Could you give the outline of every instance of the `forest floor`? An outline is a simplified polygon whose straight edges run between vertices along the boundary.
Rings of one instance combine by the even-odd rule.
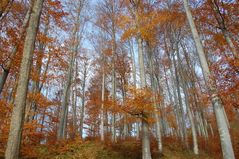
[[[68,141],[62,142],[55,144],[51,144],[38,146],[34,148],[22,147],[23,155],[25,157],[21,157],[21,159],[141,159],[142,154],[141,153],[141,145],[139,141],[131,140],[123,141],[119,141],[113,144],[110,142],[102,143],[97,140],[79,141]],[[163,153],[161,154],[156,151],[156,145],[155,140],[151,146],[152,159],[214,159],[213,155],[201,151],[199,156],[194,155],[192,151],[186,150],[183,146],[178,144],[178,142],[171,142],[168,144],[163,145]],[[0,159],[4,159],[3,151],[0,155]]]
[[[43,159],[141,159],[141,147],[139,142],[125,141],[121,143],[117,143],[113,144],[109,143],[105,143],[103,144],[98,141],[86,141],[80,144],[64,144],[66,145],[60,147],[55,145],[50,148],[50,149],[46,147],[42,147],[38,149],[38,157],[36,158]],[[164,145],[163,155],[158,153],[153,149],[152,152],[153,159],[159,159],[157,158],[164,159],[213,159],[213,157],[208,154],[201,152],[201,154],[197,156],[193,154],[193,152],[184,149],[176,144],[171,143],[173,144],[168,145]],[[53,147],[57,147],[58,151],[53,151],[51,150],[55,148]]]

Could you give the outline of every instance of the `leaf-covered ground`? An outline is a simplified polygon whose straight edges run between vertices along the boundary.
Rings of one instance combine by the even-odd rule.
[[[79,143],[80,144],[71,143],[59,145],[53,145],[49,147],[39,147],[37,151],[38,151],[38,157],[36,158],[43,159],[98,159],[140,159],[141,157],[141,147],[139,143],[130,141],[131,142],[127,142],[112,144],[103,144],[97,141],[85,141],[87,142]],[[186,151],[181,148],[172,144],[170,145],[165,145],[164,148],[164,153],[160,154],[153,150],[152,152],[153,158],[154,159],[160,158],[161,159],[213,159],[208,154],[202,153],[198,156],[196,156],[190,151]]]

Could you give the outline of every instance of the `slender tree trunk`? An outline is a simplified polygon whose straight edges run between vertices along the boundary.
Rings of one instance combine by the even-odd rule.
[[[196,128],[192,114],[191,110],[190,109],[189,100],[188,93],[186,91],[187,87],[186,86],[184,78],[183,80],[183,88],[185,97],[186,107],[187,111],[191,126],[192,131],[193,143],[193,148],[194,154],[198,155],[199,153],[198,146],[197,137]]]
[[[178,134],[180,137],[182,141],[184,137],[183,130],[182,121],[180,117],[180,110],[178,102],[179,101],[178,98],[177,93],[175,88],[174,88],[176,84],[175,81],[173,71],[173,64],[174,64],[171,59],[169,49],[166,41],[166,37],[165,36],[164,41],[166,54],[167,54],[169,62],[170,62],[170,68],[169,68],[171,76],[172,76],[173,89],[174,105],[175,108],[174,108],[176,116],[176,118],[178,129]],[[175,49],[171,49],[172,52]],[[164,70],[166,73],[165,69],[165,65],[164,68]],[[176,77],[176,72],[175,75]],[[169,87],[168,88],[169,90]]]
[[[87,64],[85,61],[84,66],[83,80],[82,91],[82,104],[80,118],[80,137],[83,138],[83,125],[84,121],[85,107],[85,91],[86,81],[87,71],[86,73],[87,69]]]
[[[59,115],[60,120],[59,127],[58,125],[57,138],[58,140],[66,138],[65,137],[65,131],[67,119],[68,103],[69,96],[69,92],[71,84],[71,78],[73,70],[72,70],[74,58],[74,52],[72,52],[72,53],[69,65],[68,66],[68,71],[66,83],[63,91],[62,101],[61,105],[60,116]]]
[[[68,105],[69,94],[71,83],[72,74],[73,70],[73,67],[76,55],[78,50],[79,42],[78,31],[80,24],[80,17],[79,19],[80,14],[81,6],[78,6],[77,17],[76,24],[73,31],[73,48],[71,52],[70,61],[68,65],[68,72],[65,86],[63,92],[60,114],[59,119],[60,117],[60,122],[58,126],[57,134],[57,138],[58,140],[66,138],[65,137],[65,130],[67,123]]]
[[[144,118],[148,118],[148,111],[146,115],[144,114],[142,121],[142,158],[145,159],[151,159],[150,143],[149,134],[149,125],[147,120],[145,119]],[[141,37],[138,37],[138,50],[139,64],[140,80],[140,84],[141,88],[144,88],[146,85],[145,70],[144,65],[144,61],[143,50],[142,41]]]
[[[46,113],[47,108],[45,108],[42,115],[41,126],[40,132],[43,132],[45,119]],[[47,87],[46,92],[46,98],[48,98],[49,87],[48,89]],[[40,142],[41,142],[41,141],[40,140]]]
[[[179,102],[179,106],[180,106],[179,110],[181,118],[182,129],[183,133],[183,137],[185,144],[187,148],[189,147],[188,144],[188,140],[186,128],[186,124],[185,121],[186,121],[183,109],[183,105],[182,100],[179,83],[179,76],[177,67],[175,57],[175,55],[171,55],[173,56],[173,62],[175,71],[176,83],[177,94]],[[176,53],[177,52],[179,51],[177,47]]]
[[[74,139],[77,133],[77,99],[78,101],[77,94],[77,84],[74,85],[76,86],[71,89],[75,88],[75,90],[72,90],[72,98],[73,96],[72,103],[72,112],[73,110],[72,114],[73,112],[72,116],[73,120],[72,118],[73,135],[72,134],[73,138]],[[75,75],[74,77],[76,81],[78,74],[78,64],[76,59],[75,68]]]
[[[209,123],[209,127],[211,132],[211,134],[214,138],[214,133],[211,123]]]
[[[193,143],[193,148],[194,154],[198,155],[199,154],[197,138],[196,128],[195,123],[193,118],[192,113],[190,109],[189,98],[187,90],[188,88],[187,89],[186,79],[191,79],[187,77],[185,78],[183,70],[182,62],[180,58],[178,45],[177,44],[177,49],[176,53],[178,61],[179,69],[179,75],[181,75],[182,84],[183,88],[183,90],[185,97],[186,108],[190,122],[192,131]]]
[[[48,56],[45,69],[43,72],[44,72],[43,75],[43,80],[41,81],[45,81],[47,77],[47,74],[49,69],[49,65],[51,61],[52,55],[53,54],[48,54]],[[40,83],[39,90],[40,88],[40,92],[41,91],[44,85],[44,82]]]
[[[134,51],[133,44],[132,45],[130,41],[129,43],[130,47],[130,51],[132,64],[133,78],[133,83],[136,89],[136,70],[135,59],[135,55]]]
[[[198,93],[197,93],[194,91],[193,91],[192,95],[191,95],[194,100],[193,100],[195,104],[195,106],[198,110],[196,118],[198,121],[200,125],[200,132],[202,131],[204,135],[203,136],[207,139],[208,139],[208,135],[206,123],[206,119],[205,119],[203,110],[200,104],[198,97]],[[193,76],[187,76],[186,78],[190,80],[191,84],[190,88],[191,87],[193,90],[197,90],[196,89],[196,81],[197,79],[195,71],[193,70],[191,62],[189,57],[186,51],[186,50],[182,44],[180,44],[184,54],[186,60],[187,68],[188,68],[187,71]],[[200,89],[200,84],[199,87]],[[199,115],[200,112],[200,117]],[[182,66],[181,67],[182,69]]]
[[[136,70],[135,55],[133,45],[132,43],[131,45],[131,41],[129,41],[130,49],[131,57],[132,61],[132,65],[133,77],[133,82],[135,89],[137,86],[137,82],[136,77],[137,79],[136,74]],[[136,127],[136,139],[138,140],[140,135],[138,134],[140,134],[139,123],[139,122],[134,123],[137,125],[135,125]]]
[[[199,57],[203,72],[204,77],[208,87],[210,96],[213,106],[216,117],[217,124],[219,133],[220,135],[222,150],[224,159],[235,159],[234,153],[231,141],[231,139],[228,127],[221,100],[217,93],[215,81],[211,80],[210,77],[211,73],[209,69],[205,54],[203,48],[202,44],[199,37],[195,24],[193,20],[192,14],[188,4],[188,0],[183,0],[184,4],[184,9],[185,7],[187,17],[196,46]]]
[[[151,90],[152,89],[154,93],[153,97],[154,109],[154,114],[156,121],[156,137],[158,146],[158,150],[161,154],[162,152],[162,140],[160,126],[160,121],[159,112],[156,101],[156,93],[157,95],[156,82],[154,76],[154,71],[155,71],[153,63],[152,51],[151,51],[149,44],[147,44],[148,50],[148,55],[150,71],[151,86]]]
[[[113,105],[113,109],[114,109],[116,101],[116,70],[115,66],[116,54],[116,36],[115,19],[115,10],[114,5],[115,4],[111,5],[112,9],[112,20],[111,18],[112,22],[112,88]],[[112,119],[112,141],[115,142],[116,140],[116,135],[115,122],[116,124],[115,120],[116,120],[115,112],[113,112]]]
[[[18,159],[19,155],[19,151],[21,142],[22,130],[24,121],[24,117],[26,100],[27,90],[29,78],[30,70],[32,64],[33,54],[35,46],[35,41],[39,24],[40,17],[43,4],[43,0],[36,0],[35,2],[34,0],[33,10],[30,17],[28,28],[27,28],[25,41],[24,43],[23,56],[20,68],[20,73],[19,80],[16,93],[16,97],[12,114],[10,126],[10,130],[5,154],[5,158],[8,159]]]
[[[105,56],[103,54],[103,67],[102,82],[102,86],[101,99],[101,103],[102,101],[101,106],[101,120],[100,124],[101,136],[101,141],[104,141],[104,137],[105,139],[104,134],[104,102],[105,98],[104,100],[105,96],[104,98],[105,94],[105,70],[104,66],[105,68],[104,64],[105,60]]]
[[[163,68],[165,77],[166,87],[168,92],[169,98],[169,100],[172,106],[173,110],[176,120],[177,125],[179,126],[178,120],[179,122],[177,111],[176,113],[175,105],[173,101],[172,94],[170,91],[169,84],[166,72],[166,69],[164,65],[163,64]],[[177,131],[176,135],[177,134],[180,134],[180,132],[178,132],[179,131],[181,130],[177,130]]]
[[[112,78],[112,84],[113,90],[112,88],[113,103],[113,109],[116,105],[115,106],[116,98],[116,80],[115,65],[115,47],[113,47],[113,60],[112,64],[113,63]],[[115,112],[113,112],[112,117],[112,141],[115,142],[116,140],[116,134],[115,125],[115,121],[116,117],[115,116]]]

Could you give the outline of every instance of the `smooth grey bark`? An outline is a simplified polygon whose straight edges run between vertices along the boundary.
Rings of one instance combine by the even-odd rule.
[[[142,159],[151,159],[150,143],[149,136],[149,125],[147,121],[144,120],[146,119],[142,119],[142,134],[143,132],[142,137],[142,150],[143,148],[142,152],[143,150],[142,155]]]
[[[198,121],[199,125],[199,133],[201,133],[202,131],[203,136],[207,139],[208,139],[207,122],[205,118],[205,116],[201,105],[199,101],[198,93],[194,92],[189,96],[192,96],[194,104],[197,109],[196,116],[196,120]],[[189,80],[190,80],[191,84],[189,87],[195,90],[196,90],[196,85],[197,79],[195,71],[192,67],[192,65],[189,57],[184,46],[180,43],[181,47],[183,51],[184,57],[185,57],[187,66],[186,71],[188,71],[191,76],[189,77],[190,76],[185,77]],[[182,66],[181,67],[182,69]],[[199,86],[200,88],[200,85]],[[192,114],[193,116],[193,113]]]
[[[180,117],[180,111],[178,101],[179,101],[178,98],[177,93],[175,88],[174,88],[176,84],[175,82],[176,80],[174,79],[173,66],[174,64],[171,59],[170,55],[170,51],[174,51],[173,47],[171,47],[171,50],[169,50],[168,45],[166,41],[166,37],[164,37],[164,41],[165,49],[166,54],[170,63],[170,65],[169,70],[172,78],[173,88],[173,92],[172,96],[173,94],[174,104],[174,110],[176,118],[176,120],[178,127],[178,134],[176,135],[180,136],[180,137],[182,141],[184,137],[183,130],[182,121]],[[165,66],[163,66],[164,68],[165,75],[167,78],[166,73]],[[167,86],[168,92],[170,92],[169,87],[170,86]],[[166,33],[165,34],[166,36]],[[176,76],[176,73],[175,74]]]
[[[77,102],[78,98],[77,97],[77,84],[74,85],[76,86],[72,86],[71,94],[72,96],[72,102],[71,100],[72,104],[72,136],[71,136],[73,140],[76,136],[77,132]],[[78,74],[78,63],[76,59],[75,62],[75,70],[74,79],[77,80]],[[73,83],[73,80],[72,81]]]
[[[112,63],[113,67],[112,74],[112,87],[113,87],[112,91],[113,103],[113,107],[117,106],[115,105],[116,99],[116,80],[115,65],[115,49],[114,45],[112,50],[113,54],[113,59]],[[116,119],[115,112],[113,112],[112,117],[112,141],[115,142],[116,140],[116,136],[115,121]]]
[[[83,138],[83,125],[84,121],[85,107],[85,88],[86,84],[87,70],[87,61],[84,61],[84,67],[83,65],[84,69],[83,76],[82,93],[82,103],[81,107],[80,120],[80,129],[79,133],[81,138]]]
[[[175,71],[176,87],[177,93],[179,104],[179,113],[181,117],[181,124],[183,132],[183,137],[185,144],[187,147],[188,149],[188,140],[186,128],[186,122],[185,124],[186,119],[184,114],[183,107],[182,99],[180,89],[180,85],[179,76],[178,69],[176,64],[175,55],[172,55],[173,59],[174,71]],[[176,52],[180,51],[177,48]]]
[[[109,16],[110,22],[110,31],[106,33],[109,33],[111,37],[112,43],[111,47],[112,55],[111,64],[112,62],[112,77],[111,75],[112,81],[112,93],[111,91],[113,102],[113,107],[115,107],[116,97],[116,69],[115,65],[116,57],[116,51],[117,47],[116,40],[116,7],[115,9],[117,1],[113,1],[105,0],[103,6],[104,11],[102,12],[106,12]],[[116,120],[116,116],[115,112],[112,112],[111,129],[111,138],[112,142],[116,142],[116,124],[115,126]]]
[[[145,120],[145,118],[147,118],[149,114],[148,112],[144,114],[142,114],[142,121],[142,158],[145,159],[151,159],[150,143],[149,134],[149,126],[148,121]],[[144,64],[143,48],[142,43],[142,38],[140,34],[140,31],[138,31],[138,34],[136,38],[137,39],[138,49],[138,60],[139,64],[140,80],[140,88],[144,88],[146,85],[145,71]],[[141,1],[135,0],[131,0],[130,2],[132,5],[133,6],[133,10],[130,8],[128,8],[131,14],[135,19],[135,28],[139,30],[140,24],[139,16],[137,12],[140,6]]]
[[[156,125],[155,123],[156,131],[156,137],[158,149],[159,152],[162,153],[162,140],[160,124],[159,110],[158,105],[156,102],[156,96],[157,92],[156,85],[156,81],[154,75],[155,70],[154,67],[153,63],[152,50],[150,48],[149,44],[147,44],[148,52],[149,67],[150,71],[151,88],[152,89],[154,94],[152,98],[153,98],[152,100],[154,104],[154,116],[156,120]]]
[[[132,64],[133,78],[133,83],[136,89],[136,81],[137,83],[136,78],[136,68],[135,59],[135,55],[134,51],[133,44],[132,45],[130,40],[129,42],[130,50]]]
[[[211,123],[209,123],[209,127],[211,132],[211,135],[214,136],[214,133]]]
[[[176,111],[174,101],[173,103],[172,93],[170,92],[169,83],[166,72],[166,69],[164,65],[163,64],[163,69],[165,77],[165,81],[167,90],[169,96],[169,100],[172,106],[174,115],[175,115],[177,125],[179,126],[178,119],[178,115]],[[176,133],[177,135],[181,133],[178,133],[180,132]]]
[[[159,152],[162,153],[163,149],[162,142],[162,138],[160,125],[160,121],[161,121],[159,116],[159,112],[158,108],[159,109],[156,103],[156,98],[154,94],[153,99],[154,105],[154,109],[155,113],[154,114],[156,121],[156,136],[158,147]],[[155,87],[155,81],[156,80],[152,79],[152,87],[155,94],[156,92],[156,87],[155,89],[156,85]],[[152,78],[154,78],[153,76]]]
[[[136,70],[135,55],[133,45],[132,43],[131,45],[131,41],[129,41],[130,51],[132,63],[133,78],[133,82],[135,89],[137,86],[136,74]],[[136,138],[138,141],[140,134],[140,129],[139,122],[136,122]]]
[[[185,96],[186,110],[187,111],[191,126],[193,141],[193,148],[194,154],[198,155],[199,154],[198,145],[197,137],[196,128],[192,113],[190,109],[189,98],[188,93],[187,91],[188,87],[186,83],[186,79],[190,79],[191,78],[187,76],[185,77],[183,73],[183,69],[182,62],[180,58],[178,45],[177,44],[177,49],[176,53],[178,61],[179,69],[179,74],[181,77],[182,84],[183,90]],[[186,72],[185,74],[187,75]]]
[[[158,57],[153,57],[153,59],[155,59],[154,69],[155,85],[156,91],[161,97],[160,103],[157,105],[159,106],[157,106],[161,115],[159,119],[160,119],[160,123],[162,127],[162,136],[167,136],[169,131],[168,130],[169,127],[168,124],[166,117],[166,110],[165,112],[167,105],[166,107],[165,101],[165,97],[161,82],[160,81],[161,71],[157,66],[161,64],[160,63],[158,59],[156,58]]]
[[[8,76],[13,62],[13,60],[17,52],[18,46],[18,44],[14,46],[11,52],[9,61],[5,64],[7,65],[3,67],[3,72],[0,76],[0,95],[2,91],[6,82]],[[24,33],[25,29],[26,28],[30,18],[30,15],[32,11],[32,2],[31,2],[28,10],[27,11],[27,12],[24,18],[22,26],[19,32],[20,36],[20,40],[22,38]]]
[[[187,90],[187,86],[186,85],[185,80],[182,76],[183,84],[182,82],[184,94],[185,96],[186,108],[190,122],[191,126],[193,141],[193,148],[194,154],[198,155],[199,154],[198,145],[197,136],[195,123],[193,118],[192,113],[190,109],[190,107],[188,93],[186,90]],[[180,66],[181,71],[182,70],[182,66]]]
[[[127,119],[127,115],[125,112],[123,115],[123,139],[125,139],[128,135],[128,130]],[[125,102],[126,93],[125,89],[126,81],[125,76],[122,77],[121,75],[121,82],[122,86],[121,84],[121,89],[123,101],[123,106]]]
[[[121,90],[122,98],[122,105],[125,105],[126,89],[125,86],[128,84],[126,78],[127,75],[125,74],[128,72],[122,71],[119,70],[119,76],[120,86],[119,86]],[[127,116],[128,118],[127,113],[123,113],[122,117],[121,117],[123,120],[123,128],[122,133],[119,134],[122,134],[122,138],[125,139],[126,139],[127,135],[128,137],[128,132],[129,128],[128,130],[127,118]]]
[[[72,131],[69,136],[70,136],[70,137],[73,141],[76,135],[76,102],[77,104],[76,99],[76,94],[74,88],[74,86],[72,86],[71,89],[71,99],[72,113],[72,119],[71,123]],[[73,80],[72,81],[73,83]]]
[[[105,57],[103,54],[103,66],[102,81],[101,96],[101,107],[100,122],[100,133],[101,141],[104,141],[105,137],[104,136],[104,108],[105,92],[105,70],[104,66],[105,68],[104,62],[105,64]]]
[[[147,118],[148,113],[147,111],[147,115],[143,114],[142,125],[142,158],[145,159],[151,159],[150,143],[149,134],[149,125],[145,118]],[[138,52],[139,64],[140,80],[140,84],[141,88],[144,88],[146,85],[145,72],[144,63],[143,48],[142,44],[142,40],[140,36],[139,35],[137,39],[138,45]]]
[[[29,78],[30,71],[32,63],[34,49],[35,47],[35,42],[41,14],[41,12],[44,0],[35,0],[33,6],[32,12],[29,20],[29,24],[26,31],[26,37],[24,43],[23,53],[23,57],[21,63],[19,76],[19,80],[17,88],[13,111],[12,113],[10,126],[10,130],[8,138],[7,147],[5,153],[5,158],[8,159],[18,159],[19,157],[19,151],[21,142],[22,130],[24,121],[25,109],[27,90]]]
[[[141,37],[139,35],[137,39],[138,49],[138,56],[139,66],[140,70],[139,68],[140,76],[140,82],[141,80],[140,84],[141,88],[144,88],[146,85],[145,69],[144,65],[144,61],[143,48],[142,42],[143,42]]]
[[[72,69],[73,61],[73,57],[74,59],[73,55],[72,55],[68,68],[67,80],[64,88],[63,93],[61,105],[60,115],[59,113],[60,122],[58,126],[57,134],[57,138],[58,140],[66,138],[65,137],[65,130],[67,122],[68,106],[69,92],[71,84]]]
[[[46,115],[46,109],[44,109],[41,122],[41,127],[40,132],[43,132],[45,119]],[[46,98],[48,98],[49,88],[46,88]],[[41,142],[41,141],[40,140],[40,142]]]
[[[199,37],[199,35],[194,22],[190,8],[188,4],[188,0],[183,0],[186,13],[187,17],[190,27],[196,46],[196,47],[199,57],[203,73],[209,92],[211,100],[214,110],[216,118],[218,129],[220,136],[222,150],[224,159],[235,159],[235,157],[233,149],[230,135],[225,115],[223,106],[220,98],[217,92],[215,81],[210,79],[211,72],[210,72],[209,68],[204,51],[203,46]]]
[[[158,104],[156,99],[156,106],[158,113],[158,121],[159,123],[161,136],[163,136],[167,134],[167,123],[165,119],[166,119],[165,116],[165,108],[164,110],[165,103],[164,99],[163,90],[160,84],[159,79],[157,76],[159,76],[155,73],[156,71],[154,66],[154,81],[156,95],[157,93],[161,98],[160,102]]]
[[[65,138],[65,134],[67,123],[68,105],[69,93],[72,80],[71,81],[73,71],[73,67],[76,55],[78,50],[79,42],[79,38],[78,34],[80,23],[80,15],[82,7],[81,4],[77,7],[77,16],[76,23],[73,30],[73,44],[71,52],[70,61],[68,64],[68,70],[66,82],[64,87],[62,99],[60,112],[59,116],[60,120],[58,127],[57,134],[57,138],[58,140],[63,139]]]
[[[123,123],[124,121],[123,130],[123,139],[125,139],[128,135],[128,131],[127,118],[127,114],[125,113],[123,117]]]
[[[112,53],[112,68],[113,66],[112,71],[112,87],[113,87],[112,91],[113,103],[113,107],[117,106],[115,105],[116,99],[116,76],[115,61],[116,47],[115,36],[115,32],[113,32],[113,38]],[[115,114],[113,111],[112,118],[112,141],[115,142],[116,140],[116,136],[115,121],[116,119]]]
[[[46,80],[49,67],[50,61],[51,63],[52,54],[50,53],[49,52],[48,56],[45,69],[43,72],[43,80],[42,81],[45,81]],[[40,83],[39,89],[41,92],[42,88],[43,90],[44,82],[41,82],[43,83]]]
[[[188,104],[187,109],[187,110],[191,126],[193,139],[193,150],[194,154],[198,155],[199,153],[198,144],[197,135],[196,128],[193,117],[192,118],[192,113]],[[187,93],[184,94],[187,96]]]

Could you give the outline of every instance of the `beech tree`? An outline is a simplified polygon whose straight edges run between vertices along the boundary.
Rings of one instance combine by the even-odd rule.
[[[26,100],[27,91],[29,76],[32,60],[35,45],[35,41],[40,17],[43,4],[44,0],[38,0],[34,1],[32,12],[29,21],[29,25],[26,32],[26,36],[24,44],[23,54],[23,58],[21,64],[20,75],[16,93],[16,98],[14,103],[14,107],[11,119],[10,129],[5,158],[10,159],[20,158],[19,157],[19,152],[21,141],[22,129],[24,121],[24,117]]]
[[[83,8],[85,4],[85,2],[84,0],[80,1],[82,0],[76,2],[77,13],[76,18],[75,24],[73,30],[72,37],[73,35],[72,47],[70,50],[70,61],[68,64],[67,78],[63,93],[63,96],[60,114],[60,121],[58,129],[58,139],[64,139],[66,136],[66,128],[67,124],[68,108],[69,93],[71,85],[73,70],[73,65],[79,48],[80,40],[79,34],[80,20],[81,13]]]
[[[225,158],[235,158],[234,153],[232,146],[231,139],[228,126],[227,123],[226,114],[225,114],[221,99],[218,95],[215,81],[212,79],[210,79],[211,74],[206,58],[202,44],[200,40],[199,35],[196,28],[189,5],[187,0],[184,0],[184,7],[186,11],[187,18],[189,22],[191,30],[196,46],[201,65],[203,72],[204,77],[207,84],[208,89],[213,106],[217,121],[218,130],[220,135],[221,142],[223,154],[224,159]]]

